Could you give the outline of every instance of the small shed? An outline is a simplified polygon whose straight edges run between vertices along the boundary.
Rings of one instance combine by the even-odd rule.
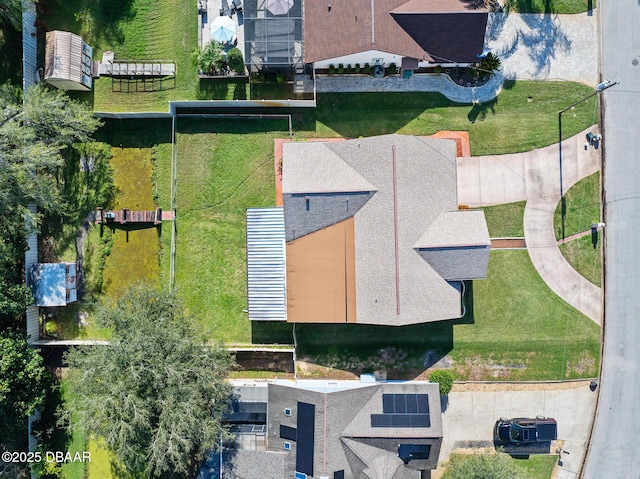
[[[35,302],[37,306],[46,307],[65,306],[69,303],[77,301],[76,276],[76,263],[36,263],[31,266],[30,275],[30,283]]]
[[[51,85],[64,90],[90,91],[92,87],[92,48],[79,36],[69,32],[53,30],[46,33],[45,65],[44,78]]]

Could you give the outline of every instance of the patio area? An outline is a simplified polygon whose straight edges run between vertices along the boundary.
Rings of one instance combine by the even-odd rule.
[[[221,41],[225,53],[236,46],[244,54],[244,16],[241,1],[229,2],[226,0],[198,0],[198,44],[200,48],[204,48],[212,39],[224,40],[228,37],[223,36],[219,38],[212,37],[212,25],[217,18],[222,16],[231,19],[235,26],[235,33],[226,41]]]

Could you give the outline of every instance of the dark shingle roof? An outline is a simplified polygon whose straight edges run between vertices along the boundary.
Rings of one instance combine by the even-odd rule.
[[[309,63],[372,50],[376,50],[418,59],[430,60],[433,54],[461,62],[473,61],[482,50],[487,18],[487,9],[475,9],[476,2],[465,0],[378,0],[374,3],[369,0],[333,0],[332,2],[306,1],[304,7],[304,40],[305,46],[304,61]]]
[[[471,11],[467,13],[392,13],[393,18],[435,62],[454,63],[477,62],[479,53],[482,53],[488,15],[487,11]]]

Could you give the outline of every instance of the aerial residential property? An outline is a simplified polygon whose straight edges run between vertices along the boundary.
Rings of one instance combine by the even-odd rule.
[[[74,0],[23,0],[0,4],[0,390],[0,478],[87,479],[468,479],[470,469],[532,479],[621,477],[640,468],[623,423],[636,426],[632,395],[638,358],[632,321],[635,256],[633,212],[637,202],[632,108],[637,102],[637,10],[630,0],[128,0],[116,3]]]
[[[490,242],[483,212],[459,210],[456,192],[455,143],[449,140],[395,135],[389,135],[341,142],[284,143],[283,147],[282,178],[284,243],[277,252],[286,264],[286,273],[278,279],[287,286],[280,290],[281,297],[273,297],[275,311],[286,300],[286,322],[375,324],[396,326],[457,318],[464,315],[464,281],[485,278],[489,259]],[[248,275],[249,319],[264,320],[266,290],[274,287],[273,270],[266,271],[268,282],[261,276],[262,268],[253,259],[263,259],[259,240],[265,236],[263,231],[248,224]],[[259,221],[260,210],[248,212],[248,222]]]

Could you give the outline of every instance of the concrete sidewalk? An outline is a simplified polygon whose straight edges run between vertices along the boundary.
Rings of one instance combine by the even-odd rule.
[[[572,268],[559,250],[554,231],[554,211],[561,197],[558,144],[548,147],[517,154],[462,158],[458,158],[458,204],[477,207],[527,200],[524,217],[525,240],[530,257],[537,271],[548,286],[561,298],[600,325],[602,324],[602,291],[583,277]],[[563,195],[577,181],[600,170],[600,151],[590,146],[585,150],[584,146],[586,131],[597,132],[597,125],[563,142],[562,187]],[[586,230],[591,225],[585,225]]]
[[[517,389],[519,384],[498,385],[486,384],[486,391],[457,392],[453,391],[448,396],[448,404],[443,414],[443,442],[439,460],[444,463],[455,448],[480,447],[493,444],[493,426],[500,417],[534,417],[541,415],[555,418],[558,422],[558,438],[562,447],[568,454],[562,454],[562,466],[556,467],[553,478],[575,478],[579,473],[589,437],[595,411],[597,394],[589,389],[589,381],[578,381],[570,383],[545,384],[543,390],[530,388],[540,388],[539,384],[528,384],[526,390],[505,390],[504,386]],[[440,469],[431,476],[435,479],[440,476]],[[553,446],[550,453],[555,453]]]
[[[524,211],[524,231],[528,252],[534,266],[547,285],[561,298],[600,325],[602,325],[602,290],[579,274],[574,270],[561,253],[554,232],[554,216],[555,210],[560,200],[560,194],[556,194],[528,200]]]

